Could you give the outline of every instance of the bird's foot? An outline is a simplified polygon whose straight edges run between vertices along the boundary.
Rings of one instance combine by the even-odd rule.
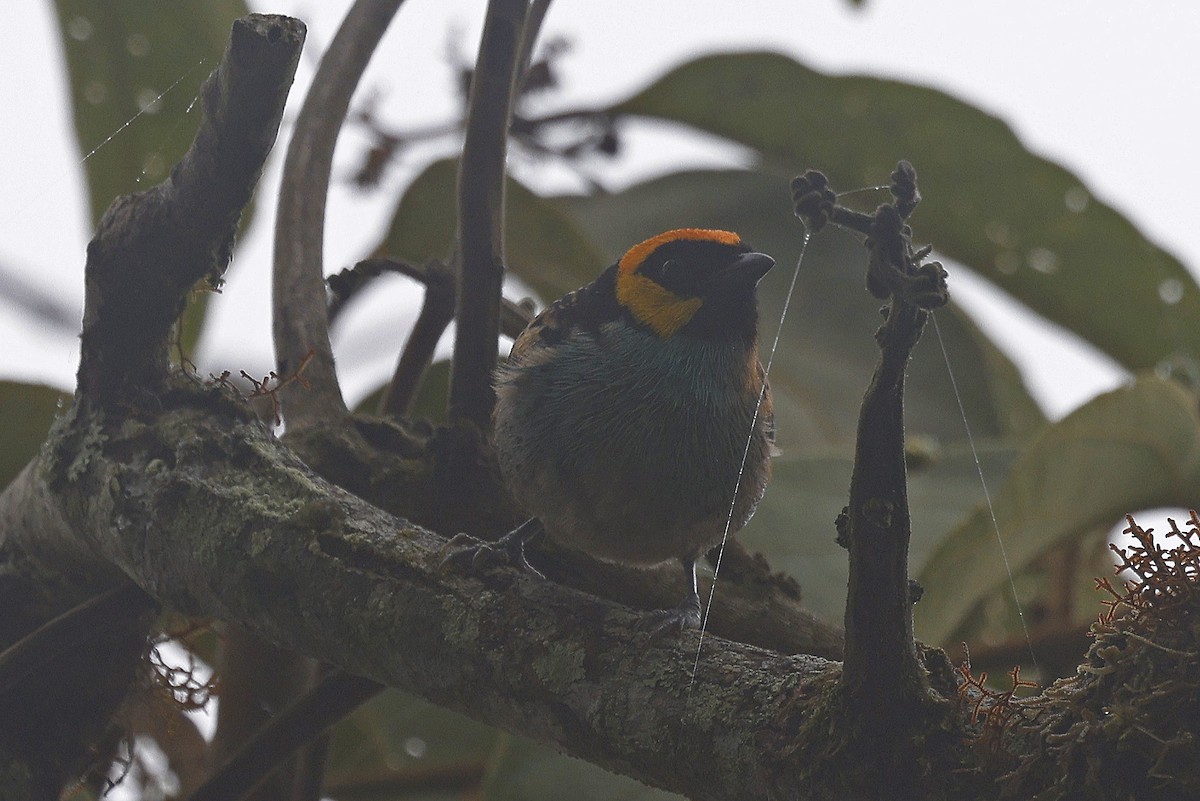
[[[543,531],[539,520],[532,518],[494,542],[480,540],[465,533],[457,534],[446,543],[442,550],[444,555],[440,566],[455,568],[462,572],[481,572],[494,567],[513,567],[541,578],[543,574],[528,562],[524,552],[525,543]]]
[[[699,595],[693,594],[687,597],[676,607],[669,609],[657,610],[648,614],[637,625],[638,630],[649,634],[651,639],[655,639],[670,634],[678,633],[688,629],[699,629],[702,621],[701,606]]]

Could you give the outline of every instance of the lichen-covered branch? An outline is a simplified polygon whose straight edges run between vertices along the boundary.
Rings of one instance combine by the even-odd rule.
[[[91,452],[85,468],[52,459],[41,461],[36,481],[53,488],[59,502],[70,497],[67,525],[97,557],[120,568],[161,603],[188,614],[237,621],[263,638],[556,747],[590,761],[699,798],[767,798],[776,786],[792,786],[806,763],[789,749],[805,747],[795,734],[838,673],[838,665],[813,656],[786,656],[721,640],[706,650],[694,683],[689,684],[694,638],[650,642],[633,636],[637,612],[609,601],[507,571],[475,579],[443,574],[439,568],[443,538],[395,518],[317,477],[259,423],[214,391],[182,387],[164,399],[164,412],[142,418],[64,419],[58,437],[80,428],[102,428],[106,436]]]

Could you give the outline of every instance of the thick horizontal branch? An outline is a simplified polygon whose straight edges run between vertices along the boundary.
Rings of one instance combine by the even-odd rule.
[[[395,518],[320,479],[262,428],[216,395],[188,389],[175,397],[180,406],[152,420],[105,428],[107,440],[93,451],[85,468],[42,459],[25,475],[65,511],[70,531],[81,532],[79,548],[116,565],[163,604],[186,613],[235,621],[272,641],[615,770],[696,798],[767,798],[777,786],[792,786],[806,762],[798,732],[838,673],[838,664],[808,656],[786,657],[749,646],[709,639],[693,685],[690,679],[696,637],[651,641],[632,633],[639,616],[628,608],[556,584],[505,571],[475,579],[443,574],[439,568],[443,538]],[[99,420],[75,422],[94,431]],[[37,540],[18,544],[36,552]]]
[[[217,284],[231,256],[238,220],[253,191],[275,138],[305,36],[305,28],[300,21],[280,16],[251,15],[234,23],[227,51],[201,90],[204,115],[191,147],[164,182],[144,192],[120,197],[108,208],[88,249],[79,390],[96,402],[159,385],[166,373],[168,332],[184,308],[188,291],[204,277]]]

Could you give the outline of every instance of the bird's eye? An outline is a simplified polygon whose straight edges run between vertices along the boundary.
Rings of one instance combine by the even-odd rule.
[[[664,279],[671,278],[679,272],[681,265],[677,260],[669,259],[662,263],[660,270],[660,274]]]

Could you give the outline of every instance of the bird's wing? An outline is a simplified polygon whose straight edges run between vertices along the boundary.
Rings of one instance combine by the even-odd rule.
[[[571,292],[552,303],[534,318],[516,339],[510,354],[510,361],[522,361],[544,348],[553,348],[569,338],[573,333],[582,332],[599,336],[603,324],[617,319],[621,314],[621,309],[617,301],[615,289],[616,265],[612,265],[592,283]]]
[[[763,389],[762,400],[758,412],[758,416],[763,422],[767,439],[769,455],[775,457],[782,455],[782,451],[776,446],[776,428],[772,396],[765,369],[760,361],[757,361],[757,369],[760,385]]]

